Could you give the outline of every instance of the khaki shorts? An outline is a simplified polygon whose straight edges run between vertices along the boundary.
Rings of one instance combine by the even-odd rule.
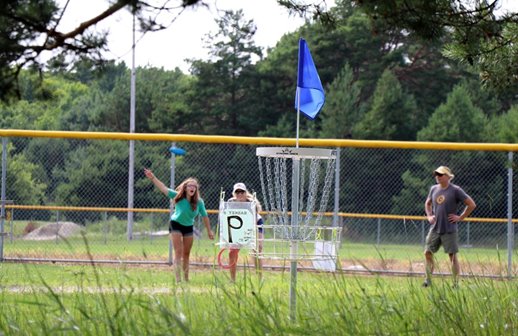
[[[428,252],[436,253],[439,249],[442,244],[444,248],[445,253],[450,254],[454,254],[458,253],[459,249],[458,238],[458,233],[456,232],[451,233],[439,234],[432,230],[430,230],[426,238],[425,248],[425,252],[430,251]]]

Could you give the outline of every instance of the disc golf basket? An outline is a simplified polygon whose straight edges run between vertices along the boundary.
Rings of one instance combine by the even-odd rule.
[[[234,265],[224,264],[222,260],[223,253],[228,250],[253,249],[257,246],[257,226],[256,228],[257,217],[256,202],[225,202],[224,199],[225,192],[220,193],[220,200],[219,215],[218,219],[219,223],[219,241],[217,244],[221,249],[218,255],[218,264],[223,268],[228,269]]]
[[[264,248],[262,252],[258,252],[260,258],[292,260],[328,260],[336,262],[340,239],[341,227],[331,226],[329,220],[323,220],[326,212],[334,177],[336,158],[335,150],[325,149],[301,148],[274,148],[257,148],[257,155],[264,203],[263,207],[268,216],[268,224],[264,226],[263,240],[271,248]],[[298,242],[297,251],[289,248],[292,242]],[[291,178],[291,189],[288,183]]]
[[[255,149],[258,160],[263,201],[263,207],[267,214],[267,223],[264,227],[263,234],[263,250],[256,252],[260,258],[289,260],[291,264],[290,305],[292,318],[294,318],[296,297],[295,292],[296,285],[297,263],[302,260],[306,260],[331,265],[330,270],[335,270],[340,241],[341,227],[333,226],[323,218],[326,210],[333,182],[336,163],[336,151],[328,149],[301,148],[263,147]]]

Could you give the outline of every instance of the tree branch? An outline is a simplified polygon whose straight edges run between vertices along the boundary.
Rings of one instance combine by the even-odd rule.
[[[44,45],[42,49],[47,50],[51,50],[55,49],[64,45],[64,41],[69,38],[74,38],[78,35],[82,34],[85,30],[110,16],[131,3],[131,0],[119,0],[105,11],[97,16],[89,20],[83,22],[75,29],[67,33],[61,33],[54,30],[46,31],[52,41],[47,41]]]

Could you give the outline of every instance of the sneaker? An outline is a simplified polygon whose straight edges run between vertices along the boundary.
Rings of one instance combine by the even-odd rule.
[[[430,287],[431,285],[431,281],[427,279],[425,279],[424,283],[423,281],[422,287]]]

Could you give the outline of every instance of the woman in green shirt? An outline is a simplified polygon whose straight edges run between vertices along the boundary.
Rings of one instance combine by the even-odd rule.
[[[148,169],[144,169],[145,174],[153,183],[158,189],[172,200],[174,204],[174,213],[172,214],[169,228],[170,236],[173,246],[175,254],[174,260],[176,280],[181,282],[181,270],[179,266],[181,263],[185,281],[189,281],[189,263],[190,253],[193,243],[193,226],[196,216],[200,215],[206,227],[208,234],[210,240],[214,239],[214,235],[211,229],[207,212],[203,201],[200,197],[198,181],[192,177],[185,180],[174,190],[168,188],[165,184],[155,177],[152,171]]]

